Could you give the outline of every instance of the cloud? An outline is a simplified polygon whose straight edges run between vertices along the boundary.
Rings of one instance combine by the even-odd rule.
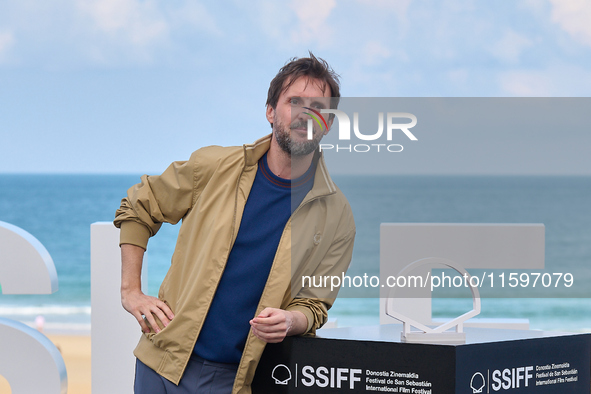
[[[0,29],[0,57],[14,41],[14,37],[18,37],[18,46],[14,45],[14,56],[23,64],[33,64],[51,67],[84,63],[92,65],[140,65],[166,61],[184,55],[191,59],[195,52],[184,48],[193,48],[192,42],[205,36],[210,37],[223,35],[214,18],[200,1],[182,0],[171,2],[155,0],[54,0],[50,1],[20,0],[16,2],[0,3],[0,26],[4,26],[4,30]]]
[[[499,79],[502,90],[501,94],[520,97],[587,97],[591,88],[591,71],[584,67],[567,64],[556,64],[541,70],[515,70],[506,72],[500,74]]]
[[[331,22],[335,23],[330,17],[337,4],[335,0],[324,0],[320,2],[313,0],[294,0],[284,3],[273,0],[257,0],[255,4],[256,13],[248,12],[259,28],[279,49],[289,51],[299,47],[312,49],[325,48],[333,43],[334,30],[331,26]]]
[[[296,29],[292,30],[291,39],[294,43],[302,43],[315,42],[322,46],[330,44],[332,37],[332,31],[328,25],[328,18],[333,10],[336,6],[336,0],[324,0],[320,2],[316,0],[292,0],[290,7],[295,13],[298,19],[299,25]]]
[[[78,8],[84,17],[90,18],[96,36],[103,40],[96,40],[100,42],[106,39],[109,45],[123,46],[140,52],[161,47],[169,46],[172,40],[171,34],[181,31],[188,30],[193,31],[198,30],[220,36],[222,32],[217,25],[215,19],[207,10],[203,4],[192,1],[177,3],[173,6],[166,2],[131,0],[76,0]]]
[[[537,0],[519,0],[518,5],[522,6],[520,7],[525,7],[531,10],[541,14],[542,13],[546,10],[547,3]]]
[[[469,80],[470,75],[469,71],[465,68],[455,68],[457,69],[452,69],[447,72],[447,76],[449,81],[454,84],[460,86],[465,87]]]
[[[94,59],[99,60],[103,59],[108,62],[118,58],[131,59],[135,62],[152,62],[161,50],[165,51],[178,44],[172,36],[177,33],[201,31],[211,35],[220,36],[224,34],[217,25],[214,18],[201,3],[190,1],[172,4],[150,0],[145,1],[135,0],[76,0],[78,8],[83,16],[90,19],[93,31],[92,46],[88,51]]]
[[[381,32],[384,27],[392,34],[402,37],[407,34],[410,28],[409,9],[412,0],[355,0],[360,7],[356,20],[361,16],[365,16],[364,21],[366,31],[370,35],[385,34]],[[420,9],[417,5],[414,9]]]
[[[361,4],[366,7],[374,7],[388,10],[392,11],[402,20],[406,18],[407,11],[412,0],[356,0]]]
[[[545,73],[540,71],[530,71],[520,70],[518,71],[512,71],[502,74],[500,78],[502,90],[512,96],[523,97],[547,97],[552,95],[551,82]]]
[[[285,11],[280,3],[275,0],[256,0],[255,6],[256,12],[254,12],[249,8],[244,12],[251,12],[251,18],[254,20],[253,25],[257,26],[268,39],[274,41],[275,45],[284,50],[290,48],[289,40],[285,39],[286,33],[286,26],[293,26],[293,11]]]
[[[15,41],[14,36],[11,32],[7,31],[0,31],[0,62],[3,62],[3,59],[5,59],[7,54],[11,47],[13,47]]]
[[[586,45],[591,46],[591,3],[587,0],[550,0],[553,7],[551,15],[552,21],[560,25],[563,30],[570,34],[573,38]]]
[[[510,29],[506,29],[501,39],[494,44],[493,45],[490,50],[494,56],[507,63],[518,63],[520,56],[525,49],[533,45],[532,41],[525,36],[520,34],[509,28]]]
[[[193,1],[188,1],[180,7],[168,11],[169,21],[172,29],[185,26],[197,29],[210,34],[218,36],[222,36],[223,32],[218,26],[214,17],[203,4]]]
[[[124,44],[130,44],[137,47],[144,47],[167,38],[169,30],[169,25],[156,5],[153,1],[140,2],[136,0],[77,0],[76,5],[82,14],[90,19],[96,32]]]
[[[397,62],[408,62],[409,58],[407,53],[401,49],[386,46],[382,42],[374,40],[368,40],[361,50],[360,62],[368,66],[376,66],[384,63],[384,61],[394,57]]]

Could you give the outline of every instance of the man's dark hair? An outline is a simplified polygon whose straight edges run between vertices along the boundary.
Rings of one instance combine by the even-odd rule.
[[[281,93],[285,91],[300,77],[306,77],[316,79],[322,81],[324,85],[322,89],[330,88],[331,96],[331,108],[337,108],[340,97],[339,77],[325,60],[316,57],[309,51],[309,57],[305,58],[293,58],[282,67],[270,84],[266,105],[270,105],[272,108],[276,108]]]

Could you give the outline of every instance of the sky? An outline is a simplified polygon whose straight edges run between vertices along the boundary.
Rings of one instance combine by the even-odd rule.
[[[291,58],[306,56],[309,51],[327,60],[341,77],[343,97],[588,97],[591,90],[591,2],[584,0],[449,1],[387,0],[212,1],[176,0],[0,0],[0,173],[161,173],[171,161],[188,159],[192,151],[207,145],[237,145],[252,142],[271,131],[264,115],[268,84],[282,65]],[[591,174],[591,157],[585,148],[591,146],[591,133],[581,129],[539,133],[524,127],[523,135],[477,133],[470,138],[449,136],[456,152],[487,159],[486,165],[467,166],[434,146],[429,133],[421,135],[413,148],[418,156],[424,141],[423,156],[413,157],[410,149],[391,168],[391,173],[484,174]],[[508,166],[498,147],[508,146],[516,137],[521,143],[512,146],[514,156],[535,166]],[[564,163],[560,168],[545,161],[543,152],[552,151],[553,163]],[[431,160],[418,160],[428,154]]]

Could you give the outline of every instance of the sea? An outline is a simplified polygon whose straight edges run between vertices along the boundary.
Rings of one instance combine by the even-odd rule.
[[[334,175],[334,179],[351,203],[357,227],[354,253],[349,274],[365,272],[371,275],[379,273],[380,246],[380,223],[541,223],[545,225],[545,265],[555,271],[571,272],[580,289],[586,287],[591,260],[591,176],[464,176]],[[44,318],[46,332],[90,333],[90,225],[95,222],[111,221],[127,189],[139,181],[139,175],[106,175],[0,174],[0,220],[22,228],[38,239],[52,256],[58,274],[59,291],[48,295],[0,295],[0,317],[18,320],[34,327],[38,315]],[[480,317],[529,319],[531,329],[582,332],[591,332],[591,291],[566,292],[559,298],[521,296],[517,298],[483,298]],[[328,316],[338,326],[359,326],[379,324],[380,309],[378,295],[356,297],[354,293],[338,298]],[[148,292],[155,296],[169,266],[179,227],[166,224],[150,242],[148,252]],[[433,318],[456,317],[471,306],[471,299],[442,297],[432,300]]]

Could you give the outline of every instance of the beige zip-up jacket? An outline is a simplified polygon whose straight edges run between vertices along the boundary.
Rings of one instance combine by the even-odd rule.
[[[178,385],[190,357],[238,231],[244,207],[256,174],[258,161],[270,147],[270,135],[251,144],[240,147],[206,147],[194,152],[188,161],[172,163],[161,176],[142,176],[142,182],[130,188],[116,215],[114,225],[121,228],[120,242],[147,248],[148,239],[157,232],[163,222],[176,223],[183,219],[170,268],[159,290],[159,296],[172,310],[175,316],[168,326],[158,333],[143,334],[134,352],[141,361],[167,379]],[[346,271],[351,259],[355,230],[352,212],[346,199],[330,178],[322,156],[320,156],[315,175],[314,185],[285,226],[256,314],[269,307],[300,311],[307,317],[309,334],[323,325],[338,290],[331,292],[329,288],[303,287],[302,276],[315,276],[340,275]],[[251,393],[250,386],[265,343],[253,335],[251,330],[247,339],[234,384],[233,393]],[[228,305],[228,314],[232,314],[232,306]]]

